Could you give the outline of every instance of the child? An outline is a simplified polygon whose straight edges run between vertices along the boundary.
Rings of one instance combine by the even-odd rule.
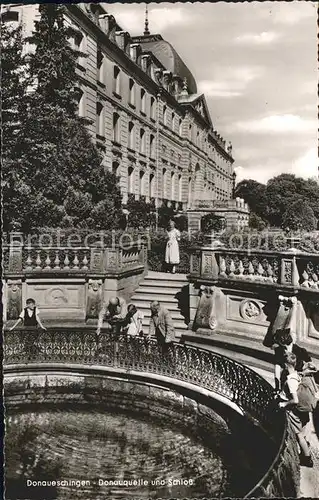
[[[142,334],[142,326],[143,314],[138,310],[134,304],[130,304],[128,307],[127,319],[128,321],[128,327],[127,334],[133,336],[143,335]]]
[[[10,329],[11,332],[22,320],[24,327],[32,327],[36,328],[38,326],[44,330],[46,330],[41,321],[39,315],[39,311],[33,298],[29,298],[26,302],[26,306],[20,315],[18,320],[16,322]]]

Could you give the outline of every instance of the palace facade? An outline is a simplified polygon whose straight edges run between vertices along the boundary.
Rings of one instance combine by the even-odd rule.
[[[158,34],[150,34],[146,18],[144,34],[138,37],[132,36],[120,27],[113,15],[107,13],[105,4],[65,4],[65,16],[67,23],[76,29],[77,34],[71,41],[74,47],[87,55],[78,59],[79,89],[79,114],[91,120],[90,133],[103,155],[105,167],[113,171],[119,178],[124,205],[131,195],[137,199],[142,197],[159,207],[164,203],[178,210],[195,209],[204,200],[226,201],[232,198],[235,178],[231,145],[227,144],[214,128],[204,95],[198,92],[195,78],[172,46]],[[34,22],[39,16],[37,5],[12,4],[2,7],[2,20],[23,23],[26,34],[30,34],[33,29]]]

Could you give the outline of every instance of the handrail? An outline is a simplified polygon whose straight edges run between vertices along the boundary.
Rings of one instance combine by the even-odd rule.
[[[241,409],[245,415],[259,425],[271,437],[278,436],[278,429],[283,429],[278,446],[278,451],[270,468],[259,482],[247,496],[253,496],[258,491],[269,486],[275,465],[283,461],[289,436],[285,414],[273,411],[274,390],[268,382],[251,369],[227,357],[203,348],[174,342],[165,355],[154,338],[129,337],[125,335],[101,334],[97,336],[95,331],[87,329],[58,328],[45,331],[22,328],[4,332],[4,372],[15,365],[50,364],[77,364],[109,367],[159,375],[186,382],[226,398]]]

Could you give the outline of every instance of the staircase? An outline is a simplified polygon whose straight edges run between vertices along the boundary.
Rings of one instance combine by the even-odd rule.
[[[149,271],[132,296],[130,302],[134,304],[144,315],[143,324],[143,332],[149,333],[149,325],[151,313],[150,308],[150,302],[157,300],[170,312],[175,329],[176,337],[180,338],[182,334],[187,331],[189,308],[188,282],[185,274],[172,274],[160,272]]]

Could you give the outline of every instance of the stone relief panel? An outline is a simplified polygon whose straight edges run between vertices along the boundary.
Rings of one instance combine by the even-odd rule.
[[[241,302],[240,307],[240,314],[243,319],[250,321],[250,320],[254,320],[258,318],[262,315],[262,310],[261,303],[260,305],[257,301],[249,300],[251,299],[246,299]]]
[[[264,312],[265,303],[254,298],[250,298],[233,295],[227,295],[227,320],[229,320],[240,323],[246,322],[257,326],[268,326],[267,316]]]
[[[40,309],[58,310],[61,309],[83,309],[84,303],[85,288],[85,283],[73,284],[64,284],[44,283],[42,284],[27,284],[27,295],[33,297]]]

